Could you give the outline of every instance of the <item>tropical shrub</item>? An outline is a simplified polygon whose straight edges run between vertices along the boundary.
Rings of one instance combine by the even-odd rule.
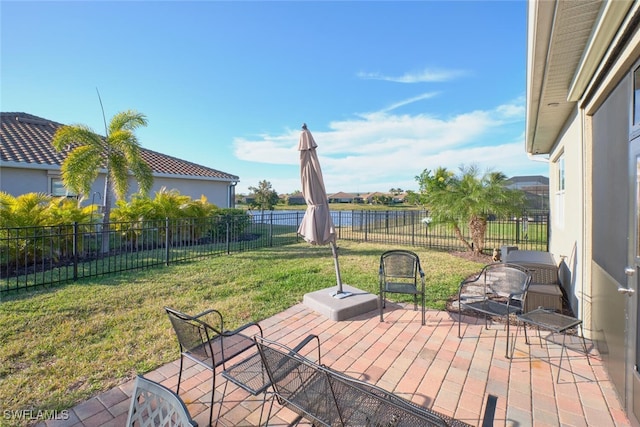
[[[484,248],[488,217],[492,215],[496,217],[502,217],[521,213],[524,206],[524,193],[519,190],[510,189],[506,187],[506,176],[500,172],[488,171],[481,175],[476,166],[461,166],[458,175],[453,172],[441,167],[432,172],[426,168],[416,179],[420,186],[420,201],[424,205],[433,221],[451,225],[457,237],[464,245],[477,254],[481,253]],[[463,220],[468,223],[471,242],[462,234],[460,224]]]
[[[2,262],[9,266],[16,265],[31,265],[33,261],[46,259],[53,262],[57,262],[73,254],[74,223],[87,224],[93,221],[98,221],[100,217],[96,212],[97,207],[93,205],[80,207],[77,200],[64,197],[52,197],[43,193],[27,193],[16,197],[4,192],[0,192],[0,251],[3,255]],[[79,252],[84,251],[84,233],[78,233],[76,242]]]

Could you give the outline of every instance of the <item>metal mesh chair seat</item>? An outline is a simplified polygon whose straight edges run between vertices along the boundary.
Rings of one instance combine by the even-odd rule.
[[[331,393],[329,382],[326,376],[318,371],[312,363],[301,357],[296,357],[291,350],[287,353],[266,345],[261,340],[258,344],[260,353],[275,391],[279,404],[287,407],[297,413],[308,418],[315,424],[330,426],[334,424],[332,420],[338,412]]]
[[[275,397],[280,404],[287,407],[308,420],[314,425],[331,426],[381,426],[398,427],[402,426],[441,427],[447,426],[470,427],[470,425],[414,404],[379,387],[355,379],[314,362],[302,356],[298,352],[278,343],[261,338],[256,338],[259,351],[272,383]]]
[[[469,309],[489,315],[503,317],[509,314],[515,314],[521,312],[521,307],[514,305],[507,305],[507,303],[490,300],[484,300],[480,301],[465,303],[464,306],[467,309]]]
[[[226,369],[226,362],[243,353],[255,348],[255,343],[251,337],[256,333],[262,336],[262,328],[256,323],[250,322],[232,331],[225,330],[222,314],[214,309],[207,310],[194,316],[186,314],[170,308],[165,307],[179,343],[181,356],[180,361],[180,368],[176,393],[179,393],[184,363],[184,358],[190,359],[213,372],[210,415],[210,425],[213,420],[213,410],[216,380],[215,370],[219,365]],[[237,384],[243,385],[231,375],[227,375],[226,378]],[[224,398],[224,391],[221,397]]]
[[[250,337],[237,334],[220,334],[212,337],[209,341],[199,344],[194,347],[184,349],[185,356],[210,369],[220,366],[226,361],[242,353],[255,345],[254,341]]]
[[[462,338],[461,323],[463,310],[469,310],[485,314],[485,327],[488,327],[488,318],[493,316],[505,319],[507,334],[505,357],[509,358],[510,322],[508,317],[512,314],[521,314],[531,280],[531,274],[523,267],[518,265],[505,263],[494,263],[486,265],[476,277],[462,281],[459,288],[458,299],[460,313],[458,317],[458,337]],[[475,288],[474,292],[468,291],[471,287]]]
[[[182,427],[193,426],[197,427],[198,424],[192,419],[184,403],[179,396],[167,388],[159,384],[140,376],[136,378],[134,391],[131,399],[131,403],[127,423],[127,427],[159,427],[168,426]]]
[[[379,299],[380,321],[383,322],[383,310],[386,306],[385,293],[392,293],[413,295],[414,299],[414,310],[417,310],[418,302],[418,295],[421,299],[422,309],[422,325],[426,324],[425,315],[425,274],[421,267],[419,257],[413,252],[405,250],[391,250],[383,253],[380,258],[379,277]]]
[[[469,425],[465,423],[418,406],[387,391],[375,386],[346,376],[335,372],[329,376],[333,394],[336,399],[340,412],[342,425],[349,426],[384,426],[405,427],[419,426],[440,427],[455,426],[464,427]]]
[[[263,392],[269,387],[270,383],[266,371],[264,370],[262,361],[258,351],[247,358],[222,371],[222,376],[235,383],[253,395],[257,395]]]
[[[394,293],[412,294],[416,295],[420,295],[421,291],[411,284],[401,283],[387,282],[389,283],[385,283],[385,292]]]

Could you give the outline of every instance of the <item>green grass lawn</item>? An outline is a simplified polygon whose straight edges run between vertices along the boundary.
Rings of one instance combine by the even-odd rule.
[[[50,289],[8,296],[0,306],[0,410],[63,410],[132,378],[138,373],[143,374],[179,357],[178,346],[163,306],[169,306],[192,314],[214,307],[222,312],[230,330],[248,321],[260,321],[302,301],[304,293],[336,285],[334,267],[330,246],[316,247],[301,243],[290,246],[271,248],[214,257],[205,260],[83,281]],[[442,310],[463,278],[479,270],[481,265],[445,253],[415,248],[406,248],[418,253],[425,271],[428,290],[427,306]],[[377,295],[379,256],[388,246],[339,241],[342,282]]]

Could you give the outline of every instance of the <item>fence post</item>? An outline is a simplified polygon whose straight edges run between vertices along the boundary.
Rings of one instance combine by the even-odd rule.
[[[515,240],[517,244],[520,243],[520,220],[517,216],[515,223],[516,227]]]
[[[369,211],[363,211],[363,218],[364,236],[364,240],[365,242],[368,241],[368,229],[369,215]]]
[[[230,252],[230,221],[231,221],[233,217],[228,217],[226,221],[225,220],[226,228],[225,236],[226,240],[226,250],[227,254],[230,254],[231,250]]]
[[[269,247],[272,247],[273,245],[273,211],[270,211],[269,231]]]
[[[169,217],[166,217],[165,220],[165,265],[169,266],[170,260],[169,261],[170,254],[169,245],[170,241],[169,236],[170,222]]]
[[[76,220],[73,224],[73,281],[77,281],[78,277],[78,236],[79,228],[78,223]]]
[[[385,225],[386,233],[388,236],[389,232],[389,210],[385,211]]]
[[[415,211],[410,211],[411,217],[411,223],[412,231],[411,235],[412,241],[412,246],[415,246]]]

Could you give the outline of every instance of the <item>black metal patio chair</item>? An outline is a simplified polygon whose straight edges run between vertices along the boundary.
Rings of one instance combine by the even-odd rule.
[[[192,418],[187,409],[184,403],[177,394],[162,385],[141,376],[137,376],[131,402],[126,427],[197,427],[198,425]]]
[[[421,299],[422,309],[422,325],[426,324],[425,315],[425,275],[421,267],[418,255],[413,252],[405,250],[390,250],[383,253],[380,258],[379,277],[379,299],[380,321],[383,322],[383,310],[386,306],[385,296],[387,293],[408,294],[413,295],[414,299],[414,310],[417,310],[418,300],[419,295]]]
[[[471,310],[485,315],[485,328],[488,328],[488,322],[490,317],[499,317],[505,320],[507,335],[505,357],[509,359],[510,319],[511,314],[517,315],[522,313],[531,279],[531,274],[523,267],[515,264],[501,263],[493,263],[485,266],[477,276],[461,282],[458,294],[459,311],[458,320],[458,337],[462,339],[461,324],[463,310]],[[477,287],[474,291],[469,291],[471,286]]]
[[[192,316],[165,306],[165,308],[177,337],[180,347],[180,369],[176,393],[179,393],[185,357],[212,371],[212,387],[210,415],[210,426],[213,419],[213,410],[216,381],[216,367],[221,366],[225,370],[227,361],[249,350],[255,350],[254,354],[247,358],[260,358],[252,336],[256,335],[263,336],[262,328],[256,322],[250,322],[232,331],[225,330],[222,314],[213,308]],[[226,389],[226,384],[220,403],[219,416]],[[235,382],[232,376],[227,378]],[[252,334],[249,328],[253,328]]]

